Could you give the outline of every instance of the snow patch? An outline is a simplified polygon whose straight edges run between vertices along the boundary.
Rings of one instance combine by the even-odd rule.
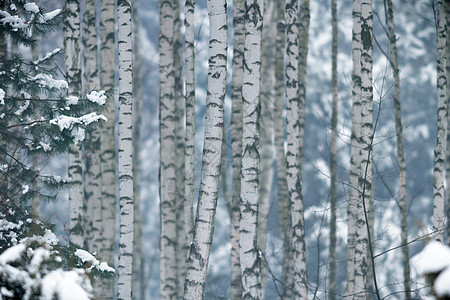
[[[89,94],[87,94],[87,99],[92,102],[100,105],[104,105],[106,101],[107,98],[105,94],[105,91],[102,90],[98,92],[97,91],[93,91]]]
[[[79,98],[75,96],[69,96],[66,98],[67,104],[68,105],[77,105],[79,100]]]
[[[70,300],[86,300],[90,299],[88,293],[81,287],[84,286],[84,281],[82,277],[82,273],[75,271],[65,271],[58,269],[47,274],[42,280],[42,294],[40,299],[43,300],[61,299]]]
[[[42,23],[49,21],[53,19],[58,15],[60,14],[61,10],[62,9],[56,9],[52,11],[44,14],[42,18],[43,20],[39,21]]]
[[[36,13],[36,14],[39,13],[39,7],[33,2],[29,2],[24,5],[24,9],[29,12]]]
[[[441,243],[436,241],[431,241],[423,250],[412,258],[412,263],[418,274],[422,275],[439,272],[446,268],[450,265],[450,249]]]
[[[76,249],[75,254],[81,261],[84,264],[90,265],[91,266],[87,269],[89,270],[93,270],[91,269],[96,268],[102,271],[108,272],[115,273],[115,270],[113,268],[109,267],[107,263],[105,262],[100,263],[93,255],[86,251],[81,249]]]
[[[0,88],[0,105],[4,105],[4,100],[5,92],[4,90]]]
[[[6,249],[0,256],[0,265],[4,265],[18,260],[21,259],[21,256],[24,252],[26,248],[27,247],[23,244],[19,244]]]
[[[57,80],[53,79],[53,77],[47,74],[37,74],[37,75],[29,79],[32,81],[37,81],[35,82],[43,86],[47,86],[49,88],[64,89],[62,88],[67,89],[68,85],[67,81],[63,80]]]

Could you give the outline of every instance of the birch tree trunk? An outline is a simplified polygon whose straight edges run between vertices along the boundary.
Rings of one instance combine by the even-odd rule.
[[[286,178],[286,158],[284,146],[284,127],[285,119],[283,114],[285,93],[284,88],[284,64],[286,41],[285,0],[281,0],[277,2],[277,29],[275,63],[275,92],[274,113],[274,128],[275,132],[274,136],[277,165],[278,185],[277,184],[278,210],[278,214],[281,237],[283,242],[282,273],[282,282],[284,283],[282,293],[282,299],[289,298],[290,289],[285,288],[288,281],[289,267],[290,239],[290,213],[288,199],[288,192]]]
[[[132,7],[130,2],[126,0],[118,0],[117,6],[118,24],[118,54],[119,72],[119,111],[118,130],[119,134],[118,151],[119,200],[120,208],[119,254],[118,271],[118,299],[132,299],[132,270],[134,215],[133,174],[133,146],[132,142],[133,120],[133,83],[132,79],[133,57],[131,22]]]
[[[338,111],[338,88],[337,65],[338,39],[337,14],[337,0],[331,0],[332,38],[332,107],[331,128],[330,151],[330,169],[331,173],[330,200],[330,230],[329,263],[329,300],[336,300],[337,285],[336,262],[336,229],[337,207],[337,133]]]
[[[177,295],[176,280],[176,273],[177,269],[176,260],[176,198],[175,141],[175,108],[174,93],[175,81],[173,68],[174,68],[173,38],[174,30],[174,16],[173,2],[170,1],[160,0],[160,33],[159,44],[160,62],[159,66],[160,70],[160,155],[161,159],[160,174],[160,212],[161,216],[160,265],[160,289],[161,299],[175,299]]]
[[[213,235],[215,213],[217,204],[219,181],[221,169],[221,159],[223,127],[223,106],[225,94],[225,88],[227,69],[227,29],[226,0],[208,0],[207,5],[210,24],[210,52],[208,74],[208,85],[206,105],[205,130],[205,135],[202,162],[202,175],[197,213],[194,229],[194,236],[187,262],[187,271],[184,289],[184,299],[202,299],[204,290],[206,275],[209,259]]]
[[[447,95],[447,106],[448,112],[450,109],[450,79],[448,74],[450,74],[450,42],[447,41],[447,49],[446,47],[447,55],[446,67],[447,81],[447,87],[446,91]],[[447,151],[446,164],[447,169],[446,172],[447,187],[450,187],[450,151]],[[450,38],[450,25],[447,23],[450,22],[450,4],[446,2],[446,6],[447,24],[447,38]],[[447,149],[450,149],[450,122],[448,119],[447,130]],[[447,193],[447,220],[450,220],[450,193]],[[447,237],[450,237],[450,222],[447,221]],[[447,238],[447,245],[450,245],[450,238]]]
[[[240,211],[241,215],[240,224],[239,240],[243,295],[243,299],[261,299],[262,294],[260,281],[261,263],[260,252],[258,246],[258,211],[259,189],[259,163],[260,157],[259,140],[260,112],[261,108],[260,97],[262,29],[263,21],[264,4],[263,0],[246,0],[244,57],[244,66],[242,94],[243,104],[243,146],[241,170],[241,200]]]
[[[367,222],[368,206],[368,200],[371,196],[371,182],[372,172],[371,155],[373,132],[372,124],[373,118],[373,113],[372,70],[372,52],[373,48],[372,41],[372,0],[361,0],[361,59],[359,64],[361,75],[361,144],[360,152],[361,160],[361,170],[360,177],[358,181],[359,198],[356,204],[356,212],[357,210],[355,229],[355,256],[354,260],[355,272],[355,297],[358,299],[365,299],[368,297],[365,279],[368,271],[373,271],[369,268],[368,247],[370,242]],[[354,82],[357,86],[360,82]]]
[[[185,163],[184,152],[185,152],[184,145],[184,98],[182,93],[183,89],[182,82],[182,49],[181,20],[180,16],[181,12],[180,4],[180,0],[173,1],[175,13],[174,26],[174,41],[173,45],[174,57],[174,64],[175,86],[174,94],[176,111],[175,116],[176,127],[175,131],[176,141],[176,181],[177,179],[176,211],[177,251],[176,249],[177,261],[177,297],[181,299],[183,292],[184,282],[186,271],[186,261],[187,255],[185,251],[186,240],[184,218],[184,186],[185,174],[184,167]]]
[[[287,168],[287,184],[289,195],[292,228],[291,233],[291,259],[292,271],[290,272],[293,282],[293,299],[307,299],[307,288],[306,257],[304,239],[304,234],[303,205],[301,195],[301,171],[299,167],[301,151],[301,139],[302,125],[300,119],[300,114],[301,106],[299,96],[300,91],[299,88],[299,47],[298,8],[297,10],[298,2],[295,0],[289,0],[286,4],[287,37],[286,60],[286,100],[287,142],[286,166]]]
[[[80,97],[81,85],[80,40],[80,2],[76,0],[64,0],[64,8],[67,12],[64,19],[64,56],[67,82],[68,82],[68,96]],[[69,189],[69,216],[70,222],[69,229],[70,233],[69,238],[71,243],[77,247],[82,247],[84,235],[83,228],[83,201],[84,197],[82,183],[81,143],[72,145],[69,152],[69,178],[73,184]]]
[[[408,215],[406,179],[406,170],[404,149],[403,142],[403,130],[401,114],[401,102],[400,79],[400,74],[398,62],[398,56],[396,42],[397,39],[395,34],[394,25],[394,10],[392,0],[387,0],[387,24],[391,53],[391,64],[393,69],[394,83],[394,94],[395,122],[397,141],[397,151],[399,171],[400,195],[399,203],[401,223],[401,244],[403,245],[402,250],[403,273],[404,281],[405,299],[411,299],[411,283],[409,257],[409,249],[407,244],[408,240],[407,213]]]
[[[266,246],[267,223],[273,182],[273,174],[274,134],[273,117],[272,113],[274,108],[275,69],[275,63],[276,43],[273,43],[273,38],[276,37],[276,3],[271,1],[264,0],[264,21],[262,35],[263,47],[261,65],[261,127],[260,131],[261,139],[261,156],[259,184],[259,192],[260,196],[259,200],[258,221],[258,246],[262,255],[261,278],[261,288],[262,294],[261,299],[264,299],[265,284]]]
[[[234,43],[232,69],[232,106],[231,129],[232,151],[233,162],[232,163],[233,172],[232,185],[232,197],[230,223],[231,227],[230,231],[231,239],[231,276],[230,299],[235,300],[242,299],[241,264],[240,266],[239,243],[240,209],[241,174],[242,152],[243,109],[242,94],[244,49],[245,35],[244,21],[245,11],[245,5],[244,0],[233,0],[233,6],[234,16],[233,20],[234,34]]]
[[[299,199],[294,200],[299,202],[291,204],[291,214],[293,230],[292,233],[293,252],[292,250],[293,257],[292,261],[293,263],[294,295],[296,299],[306,299],[308,290],[307,285],[307,275],[306,252],[305,240],[304,217],[304,212],[302,190],[302,159],[304,144],[304,128],[305,120],[306,92],[307,58],[308,50],[310,15],[309,4],[309,0],[302,0],[300,5],[299,20],[299,65],[298,69],[299,75],[298,79],[299,81],[299,141],[298,170],[299,185],[298,192]]]
[[[194,143],[195,139],[195,55],[194,22],[195,0],[186,0],[185,5],[185,85],[185,110],[186,116],[185,139],[185,180],[184,217],[186,241],[185,249],[186,257],[189,252],[189,246],[193,239],[193,227],[194,223],[193,216],[194,188],[194,153],[195,147]]]
[[[102,225],[101,204],[101,180],[100,157],[100,151],[101,137],[99,128],[94,128],[91,133],[90,138],[85,140],[84,145],[85,169],[84,173],[85,203],[85,244],[88,250],[94,252],[100,250]],[[82,86],[83,92],[87,94],[93,90],[98,90],[100,86],[99,78],[97,53],[98,49],[97,44],[96,19],[96,4],[95,0],[86,0],[83,18],[83,29],[84,35],[83,39],[84,49],[84,70]],[[98,295],[98,289],[94,292]]]
[[[446,93],[447,83],[446,72],[446,59],[447,26],[444,0],[437,0],[437,14],[436,34],[437,42],[437,93],[438,97],[437,118],[437,140],[434,155],[433,184],[433,228],[435,239],[442,242],[444,241],[444,226],[445,222],[444,215],[444,182],[445,178],[444,167],[446,149],[447,125],[447,103],[448,101]]]
[[[358,182],[361,171],[360,145],[361,127],[361,88],[360,84],[361,80],[361,72],[360,68],[361,56],[361,0],[353,0],[353,11],[352,15],[353,21],[352,52],[353,63],[352,80],[354,83],[352,93],[352,125],[350,157],[350,175],[349,198],[347,213],[348,230],[347,239],[347,258],[346,295],[353,295],[355,290],[354,284],[355,268],[354,262],[355,246],[355,226],[357,212],[356,207],[358,200]]]
[[[101,176],[101,191],[102,241],[101,258],[109,264],[113,264],[114,260],[115,220],[116,215],[115,210],[116,204],[115,151],[115,134],[114,130],[115,122],[115,102],[113,90],[114,88],[115,61],[114,36],[115,14],[115,1],[111,0],[102,0],[100,23],[100,43],[101,47],[100,56],[100,85],[101,89],[107,91],[108,98],[105,105],[107,109],[102,113],[106,116],[107,120],[101,130],[100,156]],[[114,281],[109,279],[96,280],[102,283],[101,292],[98,296],[100,299],[111,299],[114,295]]]
[[[143,241],[143,231],[144,225],[142,215],[142,204],[140,194],[140,184],[141,160],[140,162],[141,140],[142,110],[143,101],[142,92],[142,81],[141,66],[142,62],[140,50],[140,25],[138,12],[135,8],[132,13],[133,23],[133,96],[134,100],[133,111],[133,171],[134,175],[133,179],[134,195],[134,215],[135,221],[133,253],[133,294],[135,298],[143,300],[145,296],[146,279],[145,278],[145,257]],[[136,1],[133,1],[133,7],[136,7]]]

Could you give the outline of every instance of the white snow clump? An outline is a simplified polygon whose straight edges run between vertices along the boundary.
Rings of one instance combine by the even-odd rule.
[[[107,97],[105,94],[105,91],[102,90],[98,92],[97,91],[93,91],[89,94],[87,94],[87,99],[92,102],[101,105],[105,104]]]
[[[93,270],[91,269],[96,268],[100,270],[100,271],[104,271],[114,273],[115,271],[111,266],[110,268],[106,262],[104,262],[100,263],[93,255],[86,251],[81,249],[77,249],[74,254],[85,264],[90,264],[90,266],[87,270]]]
[[[434,282],[434,290],[439,297],[446,296],[450,296],[450,248],[437,241],[430,241],[423,250],[412,258],[411,262],[418,274],[422,276],[432,274],[439,274]]]
[[[4,90],[0,88],[0,105],[4,105],[4,100],[5,92]]]
[[[36,13],[36,14],[39,13],[39,7],[33,2],[29,2],[24,5],[25,10],[29,12]]]

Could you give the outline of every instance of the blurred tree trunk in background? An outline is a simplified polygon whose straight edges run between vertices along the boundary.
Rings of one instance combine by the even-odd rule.
[[[330,169],[331,173],[330,184],[330,223],[329,260],[329,300],[336,300],[337,286],[336,261],[336,230],[337,208],[337,134],[338,112],[338,86],[337,63],[338,41],[337,9],[337,0],[331,0],[332,39],[332,78],[331,82],[332,86],[332,104],[331,127],[330,152]]]
[[[136,299],[145,299],[145,290],[146,284],[145,271],[146,267],[145,260],[145,255],[143,239],[144,220],[142,216],[142,203],[140,195],[140,190],[141,161],[140,157],[141,145],[142,106],[143,105],[142,82],[142,73],[141,69],[142,61],[140,50],[140,27],[139,16],[137,8],[137,1],[133,0],[133,6],[134,8],[132,13],[133,23],[133,97],[134,101],[133,110],[133,171],[134,175],[133,179],[134,195],[134,213],[135,223],[133,253],[133,296]]]
[[[102,216],[101,211],[101,180],[100,157],[100,151],[101,137],[100,128],[96,127],[92,131],[88,139],[84,140],[84,164],[85,168],[84,173],[85,219],[85,244],[87,251],[96,252],[101,249]],[[94,90],[99,90],[100,86],[98,67],[98,53],[96,23],[96,0],[86,0],[83,17],[83,58],[84,56],[82,89],[83,93],[87,94]],[[94,293],[98,295],[99,290],[97,285],[95,285],[96,289]]]
[[[400,195],[399,204],[401,223],[401,233],[402,255],[405,299],[411,299],[411,283],[409,258],[408,233],[407,218],[408,212],[407,197],[406,174],[405,156],[404,152],[403,135],[403,129],[401,113],[401,101],[400,78],[400,74],[398,62],[398,55],[396,42],[397,40],[394,28],[394,9],[392,0],[387,0],[387,20],[386,20],[389,38],[391,56],[390,61],[393,69],[394,85],[394,99],[396,138],[397,136],[397,150],[399,174]]]
[[[114,244],[116,229],[115,223],[116,213],[116,197],[115,134],[115,102],[114,91],[115,57],[114,39],[115,32],[114,28],[115,22],[115,1],[111,0],[101,0],[101,6],[100,29],[100,88],[105,91],[107,96],[106,109],[102,113],[106,116],[107,120],[101,130],[100,156],[101,176],[101,210],[102,224],[101,229],[102,243],[101,258],[111,265],[114,263]],[[99,299],[111,299],[114,294],[114,282],[110,280],[99,279],[102,285],[100,290]]]
[[[64,57],[66,73],[66,79],[68,83],[68,96],[81,98],[81,74],[80,51],[80,2],[76,0],[64,0],[64,8],[67,12],[64,19]],[[77,247],[83,247],[84,235],[83,210],[83,201],[84,197],[82,183],[82,160],[81,143],[72,145],[68,155],[69,159],[68,169],[69,177],[73,184],[69,189],[69,241]]]
[[[284,64],[286,41],[285,0],[281,0],[277,2],[276,12],[277,18],[276,31],[276,40],[275,67],[275,97],[273,114],[274,112],[274,137],[277,165],[277,174],[278,182],[277,186],[278,208],[278,215],[281,238],[283,242],[282,273],[282,282],[286,283],[288,278],[290,245],[290,217],[289,202],[286,178],[286,158],[284,146],[285,137],[284,136],[284,128],[285,118],[283,113],[285,93],[284,88]],[[283,284],[282,294],[283,298],[288,291]]]
[[[184,217],[184,204],[185,168],[184,127],[184,106],[185,106],[183,93],[182,68],[183,51],[181,27],[181,7],[180,0],[173,1],[175,13],[174,26],[174,40],[173,44],[174,58],[174,65],[175,87],[174,91],[175,107],[175,125],[176,147],[176,154],[175,158],[176,162],[176,227],[177,237],[176,241],[177,271],[177,293],[179,300],[182,296],[186,271],[186,255],[185,251],[186,239],[186,235]]]
[[[32,189],[35,193],[32,199],[31,208],[32,212],[36,218],[40,216],[41,199],[40,194],[40,187],[39,183],[34,183]],[[31,57],[33,61],[39,59],[40,41],[40,37],[34,33],[34,37],[35,41],[34,45],[31,48]],[[40,173],[41,163],[42,159],[40,154],[32,154],[32,169],[39,173]],[[39,119],[41,117],[36,113],[36,119]],[[34,2],[39,6],[39,1],[37,0]],[[17,43],[14,44],[17,46]]]
[[[269,208],[273,183],[273,176],[274,172],[273,168],[274,136],[273,116],[275,84],[275,65],[276,43],[272,42],[276,39],[276,4],[274,1],[264,0],[264,15],[262,37],[263,45],[261,64],[261,94],[260,98],[261,104],[261,120],[260,124],[261,152],[261,156],[259,180],[259,193],[258,226],[258,244],[262,255],[261,280],[262,299],[264,299],[265,281],[267,220],[269,215]]]

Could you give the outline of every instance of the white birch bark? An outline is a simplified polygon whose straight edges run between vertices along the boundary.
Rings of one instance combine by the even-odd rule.
[[[133,92],[132,72],[133,56],[131,22],[132,7],[130,2],[126,0],[119,0],[117,4],[118,28],[118,47],[119,79],[119,111],[118,130],[119,134],[118,151],[119,200],[120,206],[119,254],[118,271],[118,299],[132,299],[132,268],[134,217],[133,172],[133,146],[132,141],[133,119]]]
[[[206,105],[205,128],[204,144],[202,162],[202,175],[197,213],[194,229],[194,236],[187,262],[187,271],[184,289],[184,299],[202,299],[203,295],[213,235],[215,213],[217,204],[219,181],[221,169],[221,155],[222,147],[224,100],[227,69],[227,29],[226,0],[208,0],[207,4],[210,27],[210,47],[208,75],[208,85]]]
[[[447,106],[448,112],[450,109],[450,79],[448,74],[450,74],[450,42],[447,41],[447,49],[446,47],[447,55],[446,67],[447,81],[447,85],[446,89],[447,97]],[[447,187],[450,187],[450,151],[447,151],[446,162],[446,175]],[[446,8],[447,24],[447,40],[450,36],[450,25],[448,24],[450,21],[450,3],[446,2],[445,4]],[[447,128],[447,149],[450,149],[450,122],[448,119]],[[450,220],[450,193],[447,193],[447,220]],[[450,237],[450,222],[447,221],[447,237]],[[447,238],[447,245],[450,245],[450,238]]]
[[[185,71],[185,110],[186,116],[185,139],[185,168],[184,217],[186,240],[185,252],[187,257],[189,251],[189,247],[193,239],[193,228],[194,224],[193,215],[194,189],[194,153],[195,147],[194,143],[195,133],[195,55],[194,22],[195,0],[185,0]]]
[[[262,294],[261,298],[264,299],[265,283],[265,274],[266,244],[267,224],[272,187],[273,176],[274,132],[273,119],[274,99],[275,77],[275,63],[276,43],[272,42],[276,35],[276,3],[271,1],[264,0],[264,20],[262,36],[263,44],[261,67],[261,127],[260,131],[261,141],[261,157],[259,181],[259,192],[260,196],[258,214],[258,246],[261,252],[262,258],[261,275],[261,288]]]
[[[356,204],[355,241],[355,256],[354,260],[355,274],[355,298],[360,299],[365,299],[368,297],[366,285],[365,286],[367,273],[372,271],[370,265],[368,254],[369,235],[367,224],[368,204],[372,188],[371,183],[372,171],[371,156],[373,129],[373,102],[372,79],[372,52],[373,48],[372,41],[372,0],[361,0],[361,59],[359,64],[361,75],[361,146],[360,150],[361,164],[361,170],[358,188],[359,198]],[[354,82],[355,86],[359,82]]]
[[[173,69],[174,65],[173,46],[174,22],[174,14],[173,3],[170,1],[160,0],[160,37],[159,42],[160,62],[159,66],[160,70],[160,154],[161,158],[160,175],[160,212],[161,216],[160,267],[160,291],[161,299],[172,299],[176,298],[177,289],[176,288],[176,229],[175,225],[176,211],[176,181],[175,158],[175,108],[174,93],[175,81]]]
[[[294,0],[288,0],[286,4],[287,42],[286,55],[286,110],[287,132],[287,151],[286,155],[287,181],[289,196],[292,229],[291,230],[291,261],[292,269],[289,274],[293,281],[293,286],[288,285],[287,289],[292,289],[294,299],[307,299],[307,274],[301,271],[306,269],[306,257],[304,239],[303,204],[301,198],[301,174],[299,168],[300,154],[301,156],[300,142],[301,124],[299,118],[301,109],[299,95],[299,74],[298,70],[299,62],[299,50],[298,5],[298,1]]]
[[[115,217],[116,192],[115,161],[115,135],[114,131],[115,119],[115,107],[113,90],[114,86],[114,57],[115,53],[114,44],[115,4],[114,0],[102,0],[101,5],[100,28],[100,88],[108,92],[108,97],[103,114],[106,116],[107,120],[101,130],[100,156],[101,178],[101,214],[102,219],[101,224],[101,259],[112,265],[114,262]],[[109,279],[98,279],[97,281],[100,285],[97,299],[111,299],[114,295],[114,281]]]
[[[84,141],[84,159],[85,169],[84,173],[85,203],[85,244],[88,250],[94,252],[100,250],[101,244],[102,219],[101,212],[101,180],[100,157],[100,151],[101,137],[99,128],[94,128],[91,133],[90,138]],[[98,50],[97,43],[96,20],[96,4],[95,0],[86,0],[83,18],[83,41],[84,47],[83,51],[84,63],[82,89],[86,94],[93,90],[99,90],[99,80],[97,52]]]
[[[66,74],[68,85],[68,96],[80,97],[81,86],[80,41],[80,5],[78,0],[66,0],[63,5],[67,12],[64,22],[64,55]],[[83,247],[83,201],[84,197],[82,183],[81,144],[71,146],[69,153],[69,178],[73,184],[69,189],[69,217],[70,221],[69,230],[69,238],[71,243],[78,247]]]
[[[302,190],[302,159],[304,144],[305,110],[306,104],[306,89],[307,61],[309,34],[310,15],[309,4],[309,0],[302,0],[300,5],[299,20],[299,63],[298,70],[299,74],[298,78],[299,98],[298,120],[299,130],[299,152],[297,164],[299,182],[298,191],[298,198],[293,199],[291,206],[292,232],[292,259],[294,287],[294,295],[296,299],[307,299],[307,273],[306,254],[303,201]]]
[[[401,232],[402,256],[405,297],[405,299],[411,299],[411,283],[409,257],[408,237],[407,216],[408,212],[407,199],[406,174],[405,156],[403,142],[403,130],[401,114],[401,101],[400,78],[400,74],[398,60],[398,55],[396,43],[397,38],[396,37],[394,27],[394,9],[392,0],[387,0],[387,29],[388,29],[391,54],[391,64],[393,69],[394,83],[394,96],[395,122],[397,141],[397,151],[399,171],[400,196],[399,203],[401,223]]]
[[[240,224],[240,255],[243,295],[243,299],[261,299],[261,285],[260,281],[261,263],[261,255],[258,246],[258,215],[259,183],[260,139],[259,135],[260,119],[260,95],[262,35],[264,4],[263,0],[246,0],[246,6],[245,23],[244,66],[242,94],[243,104],[243,146],[241,170],[241,198],[240,211],[241,215]]]
[[[330,171],[331,175],[330,196],[330,221],[329,272],[329,282],[328,286],[329,292],[329,300],[336,300],[337,283],[336,264],[336,235],[337,203],[337,133],[338,111],[338,88],[337,65],[338,38],[337,15],[337,0],[331,0],[331,7],[332,31],[332,81],[332,106],[331,127],[330,150]]]
[[[360,151],[361,119],[361,85],[360,87],[361,77],[360,65],[361,57],[361,0],[355,0],[353,3],[353,14],[352,12],[353,22],[352,53],[353,63],[352,79],[354,83],[352,93],[352,125],[350,157],[350,175],[349,198],[347,212],[347,223],[348,227],[347,240],[347,265],[346,286],[345,295],[353,295],[355,290],[354,283],[354,278],[355,268],[354,264],[355,244],[355,225],[357,212],[356,207],[358,200],[358,183],[361,167]]]
[[[244,21],[245,13],[245,4],[244,0],[233,0],[233,6],[234,16],[233,20],[234,34],[234,43],[232,69],[232,106],[231,129],[233,167],[231,213],[230,221],[231,229],[231,278],[230,299],[237,300],[242,298],[242,292],[241,271],[239,249],[240,196],[241,186],[242,141],[243,115],[242,89],[243,77],[243,63],[245,35]]]
[[[445,223],[444,214],[444,183],[445,177],[444,168],[446,148],[447,126],[447,103],[448,101],[446,93],[447,84],[446,71],[446,59],[447,25],[445,7],[443,0],[438,0],[436,9],[437,15],[436,33],[437,45],[437,94],[438,98],[437,117],[437,140],[434,155],[433,184],[433,226],[434,236],[437,241],[444,242],[444,227]]]

